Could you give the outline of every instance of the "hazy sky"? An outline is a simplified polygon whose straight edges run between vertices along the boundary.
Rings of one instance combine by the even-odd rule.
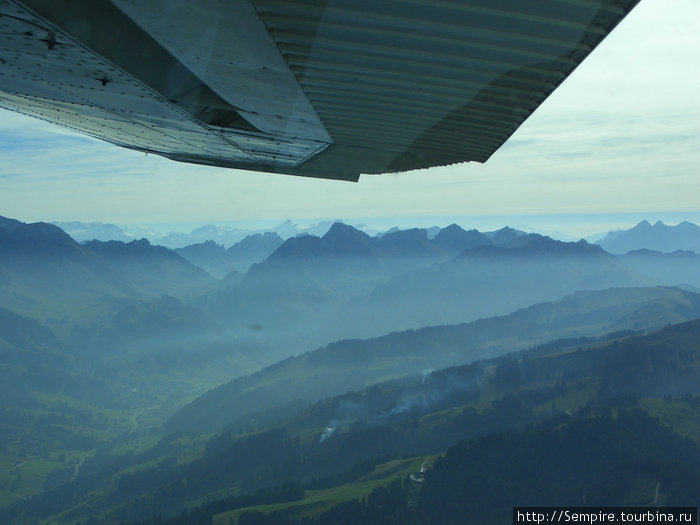
[[[200,223],[263,219],[364,218],[395,216],[435,217],[442,216],[474,216],[475,225],[486,216],[513,217],[512,224],[547,222],[546,216],[565,214],[570,218],[550,220],[564,229],[583,215],[620,213],[631,222],[641,217],[698,221],[700,213],[700,0],[644,0],[486,164],[472,163],[395,175],[363,176],[358,184],[220,169],[182,164],[105,144],[23,116],[0,110],[0,214],[26,221],[74,220],[112,222],[120,224]]]

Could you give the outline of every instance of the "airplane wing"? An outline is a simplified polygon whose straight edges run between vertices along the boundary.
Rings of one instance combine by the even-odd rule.
[[[0,0],[0,107],[37,117],[127,148],[157,154],[178,161],[259,171],[356,181],[360,174],[396,172],[469,161],[485,162],[630,11],[637,0],[205,0]]]

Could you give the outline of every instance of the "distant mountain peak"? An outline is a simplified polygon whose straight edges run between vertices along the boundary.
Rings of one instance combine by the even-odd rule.
[[[443,249],[451,251],[456,254],[466,249],[470,249],[479,246],[492,244],[492,240],[482,233],[474,229],[467,231],[456,224],[451,224],[440,231],[433,239],[433,243]]]
[[[599,246],[590,244],[584,238],[578,241],[572,242],[559,241],[548,236],[544,236],[539,234],[531,234],[525,237],[532,237],[534,242],[535,242],[542,246],[547,246],[556,247],[562,249],[567,249],[581,253],[582,252],[595,252],[604,253],[604,250]]]
[[[453,223],[441,229],[438,234],[434,237],[433,241],[444,242],[449,239],[461,239],[467,232],[457,224]]]
[[[408,229],[396,230],[383,236],[383,239],[415,239],[428,240],[427,230],[420,228],[410,228]]]
[[[377,237],[382,237],[388,234],[393,233],[400,231],[400,228],[396,226],[393,227],[377,235]]]
[[[320,250],[327,255],[353,255],[368,252],[371,239],[367,234],[351,226],[340,222],[335,222],[331,227],[327,233],[321,237]]]
[[[528,248],[542,248],[547,249],[554,248],[558,248],[567,244],[561,241],[554,240],[550,237],[539,234],[533,234],[517,237],[517,243],[508,246],[506,247],[521,248],[525,247]]]
[[[15,219],[8,218],[1,216],[0,217],[0,227],[5,228],[16,227],[23,224],[25,224]]]
[[[491,239],[494,244],[499,246],[506,245],[523,236],[526,233],[512,228],[508,226],[506,226],[498,230],[485,235],[491,238]]]
[[[441,233],[463,232],[465,231],[462,227],[455,223],[452,223],[441,230]]]
[[[686,221],[674,226],[669,226],[658,220],[652,226],[647,220],[643,220],[629,230],[610,232],[596,243],[611,253],[621,254],[645,248],[668,253],[678,250],[688,250],[700,252],[700,226]]]
[[[174,251],[187,259],[189,255],[198,253],[201,254],[205,253],[209,255],[226,253],[226,249],[221,245],[212,240],[208,240],[203,242],[189,245],[183,248],[176,248]]]
[[[216,235],[218,228],[213,225],[209,224],[207,225],[201,226],[193,230],[190,234],[197,235]]]
[[[398,256],[415,256],[422,257],[436,251],[436,245],[429,239],[427,230],[420,228],[410,228],[412,229],[399,230],[373,239],[375,245],[383,252],[388,253],[392,253]]]
[[[150,241],[146,238],[142,238],[137,240],[133,240],[128,242],[113,240],[108,241],[90,240],[82,245],[89,250],[112,255],[139,255],[157,251],[161,251],[171,253],[175,256],[175,252],[163,247],[151,245]]]
[[[79,250],[79,245],[64,231],[58,226],[46,222],[27,223],[3,217],[0,221],[0,251],[6,253],[43,254],[43,256],[59,253],[73,253]]]
[[[567,242],[556,240],[544,235],[531,233],[519,236],[508,243],[498,245],[496,251],[490,250],[486,250],[487,246],[481,246],[471,251],[471,253],[502,254],[537,256],[587,255],[594,254],[605,254],[605,252],[599,245],[592,245],[584,240],[573,242]],[[463,255],[468,255],[471,250],[466,250]]]
[[[358,230],[352,226],[339,221],[333,223],[327,233],[322,237],[331,237],[335,235],[346,233],[359,233],[365,235],[359,230]]]

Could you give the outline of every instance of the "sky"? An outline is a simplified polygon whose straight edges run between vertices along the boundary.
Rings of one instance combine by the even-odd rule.
[[[700,35],[700,0],[644,0],[485,164],[469,163],[399,174],[362,176],[358,184],[181,164],[113,146],[28,117],[0,110],[0,215],[26,221],[95,221],[119,224],[181,225],[182,230],[206,223],[234,225],[262,221],[342,219],[378,227],[400,222],[407,226],[445,225],[456,221],[464,227],[494,229],[505,225],[577,237],[632,225],[644,218],[674,224],[684,220],[700,223]]]

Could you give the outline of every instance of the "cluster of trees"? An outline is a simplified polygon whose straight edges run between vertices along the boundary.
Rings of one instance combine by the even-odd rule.
[[[380,525],[410,525],[416,522],[417,516],[415,510],[410,503],[411,488],[409,480],[398,480],[385,487],[380,487],[372,491],[366,499],[355,499],[336,505],[321,515],[316,517],[296,518],[283,511],[266,514],[256,511],[243,512],[239,518],[238,525],[343,525],[347,524]]]
[[[250,510],[240,516],[239,525],[323,525],[388,524],[415,525],[433,523],[464,525],[489,523],[495,525],[512,523],[512,507],[517,506],[641,506],[653,504],[675,506],[696,506],[700,501],[700,475],[694,467],[700,460],[700,449],[691,441],[680,437],[640,410],[620,410],[616,418],[601,413],[563,423],[556,419],[526,431],[501,433],[459,443],[450,448],[445,457],[437,460],[416,496],[415,484],[406,479],[375,490],[367,498],[345,502],[318,516],[299,518],[290,511],[279,511],[267,514]],[[658,485],[662,500],[656,493]]]
[[[154,517],[131,525],[211,525],[213,516],[226,511],[258,505],[289,502],[304,499],[304,490],[302,485],[296,482],[290,482],[268,489],[257,491],[251,494],[234,496],[206,503],[191,509],[186,509],[177,517],[164,520],[159,517]]]

